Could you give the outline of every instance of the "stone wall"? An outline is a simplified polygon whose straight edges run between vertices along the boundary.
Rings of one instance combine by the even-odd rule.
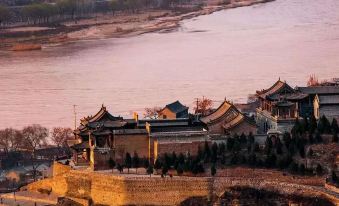
[[[170,154],[172,154],[173,150],[178,156],[181,153],[185,155],[188,151],[193,156],[197,155],[199,145],[202,149],[204,148],[205,140],[201,140],[203,141],[184,142],[164,142],[158,141],[157,148],[157,155],[160,156],[164,155],[165,153]]]
[[[246,121],[243,121],[236,126],[231,129],[230,132],[231,135],[237,134],[239,135],[243,133],[246,135],[249,135],[250,133],[255,134],[257,133],[257,127],[255,125],[251,124]]]
[[[71,167],[67,165],[62,164],[55,161],[53,164],[53,175],[54,177],[69,172],[71,169]]]
[[[70,197],[85,199],[91,199],[95,204],[110,205],[176,205],[188,198],[194,196],[208,196],[212,187],[212,182],[207,178],[181,177],[166,178],[145,176],[131,177],[116,176],[109,174],[94,172],[73,170],[68,173],[61,176],[66,184],[47,184],[53,187],[52,191],[59,195],[63,195]],[[37,184],[29,188],[31,190],[37,191],[38,186],[45,187],[45,183],[41,181],[41,184]],[[60,193],[60,191],[64,191],[64,193]]]
[[[266,190],[277,191],[283,194],[290,194],[301,193],[305,195],[325,196],[335,201],[338,200],[326,191],[324,187],[320,186],[321,182],[314,182],[309,178],[296,177],[291,180],[287,177],[279,178],[277,172],[273,172],[271,177],[259,170],[251,176],[247,171],[251,169],[246,169],[241,173],[236,169],[232,172],[228,171],[228,177],[184,177],[162,178],[158,176],[134,175],[127,175],[117,176],[110,173],[89,171],[71,170],[66,173],[59,173],[51,179],[41,181],[31,184],[27,189],[36,191],[40,188],[46,188],[51,187],[53,192],[60,196],[70,197],[91,200],[94,204],[109,205],[176,205],[191,197],[221,197],[231,186],[240,186],[251,187],[257,189],[265,188]]]
[[[140,158],[146,157],[146,159],[149,155],[149,139],[148,134],[142,134],[138,135],[134,134],[135,135],[116,135],[115,138],[115,142],[116,152],[115,157],[117,161],[120,161],[124,159],[124,156],[127,152],[130,153],[132,157],[135,151],[136,152]]]

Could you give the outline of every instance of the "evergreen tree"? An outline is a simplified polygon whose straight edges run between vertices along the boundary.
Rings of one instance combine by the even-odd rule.
[[[235,163],[236,165],[238,161],[238,157],[234,152],[231,157],[230,163],[234,165]]]
[[[299,150],[299,154],[301,158],[305,158],[305,151],[304,147],[300,147]]]
[[[285,159],[283,158],[279,158],[277,161],[277,167],[282,170],[283,169],[285,168],[286,162],[285,164]]]
[[[339,133],[339,129],[337,121],[334,117],[331,124],[331,127],[332,133],[336,134]]]
[[[147,168],[147,174],[149,174],[151,178],[151,175],[152,175],[154,171],[152,165],[149,165]]]
[[[257,141],[254,145],[254,152],[259,152],[260,150],[259,142],[258,144]]]
[[[162,165],[162,163],[159,157],[156,159],[154,166],[154,169],[159,170],[157,169],[161,169]]]
[[[115,161],[111,158],[110,158],[108,162],[110,170],[111,168],[112,170],[113,173],[114,168],[116,165]]]
[[[148,159],[146,158],[144,158],[143,165],[144,168],[147,169],[149,167],[150,163]]]
[[[270,137],[267,137],[265,143],[265,152],[267,155],[271,153],[271,150],[273,145],[272,141]]]
[[[290,166],[289,167],[290,172],[293,173],[297,173],[299,168],[298,169],[298,164],[294,163],[296,162],[291,162]]]
[[[235,140],[234,138],[228,138],[227,141],[227,149],[228,151],[232,151],[233,149],[234,144]]]
[[[338,143],[338,134],[336,133],[334,133],[332,139],[333,144],[334,143]]]
[[[168,172],[168,168],[169,169],[167,165],[168,164],[163,164],[162,171],[162,175],[166,176]]]
[[[286,131],[283,135],[283,140],[286,147],[287,148],[289,148],[291,141],[291,135],[287,132]]]
[[[304,118],[302,128],[303,126],[303,130],[304,132],[309,131],[309,123],[308,118]]]
[[[211,155],[211,153],[209,145],[207,141],[205,141],[204,148],[204,154],[206,159],[209,159]]]
[[[239,140],[235,140],[233,147],[233,152],[239,152],[241,149],[240,141]]]
[[[265,163],[266,167],[271,168],[275,167],[276,166],[276,162],[277,158],[275,154],[273,153],[269,154],[266,158]]]
[[[201,149],[200,144],[198,147],[197,158],[201,160],[205,159],[204,158],[204,151]]]
[[[240,143],[242,144],[246,144],[247,140],[247,138],[245,134],[243,132],[240,136]]]
[[[181,164],[179,164],[177,168],[177,173],[179,176],[183,174],[184,168],[183,170],[183,165]]]
[[[308,140],[309,144],[314,144],[314,140],[315,142],[313,135],[314,134],[309,133]]]
[[[178,157],[178,160],[179,164],[184,164],[185,162],[185,158],[183,154],[181,152]]]
[[[316,170],[316,174],[319,176],[321,176],[323,174],[323,170],[320,164],[317,164]]]
[[[311,147],[308,151],[307,157],[308,156],[310,159],[312,157],[314,152],[313,151]]]
[[[291,157],[292,156],[294,155],[296,151],[295,146],[294,144],[290,144],[288,148],[288,153]]]
[[[222,154],[220,159],[220,163],[224,165],[226,164],[226,158],[225,154]]]
[[[281,155],[283,151],[282,148],[283,146],[279,138],[277,138],[277,141],[275,145],[276,151],[277,154]]]
[[[250,144],[254,144],[255,140],[255,139],[252,132],[250,132],[248,136],[248,141]]]
[[[212,164],[211,169],[211,175],[214,176],[215,176],[216,173],[216,169],[215,164]]]
[[[223,141],[219,146],[219,155],[223,155],[225,153],[226,149],[226,145]]]
[[[172,164],[171,157],[166,153],[165,152],[163,159],[164,164],[166,164],[169,168]]]
[[[132,160],[131,156],[127,151],[125,158],[125,167],[127,167],[128,171],[129,174],[129,169],[131,168],[132,164]]]
[[[211,162],[214,163],[217,161],[218,146],[217,143],[213,143],[212,147],[211,156]]]
[[[135,169],[136,169],[136,174],[137,172],[138,167],[139,169],[140,164],[140,160],[137,153],[135,152],[132,160],[132,164]]]
[[[173,166],[177,160],[177,156],[175,152],[173,150],[171,157],[171,160],[173,162],[171,162]]]
[[[305,165],[304,164],[300,164],[299,169],[299,174],[301,175],[305,175]]]
[[[120,173],[124,172],[123,171],[123,165],[117,164],[117,168]]]
[[[322,143],[323,141],[321,134],[318,132],[317,131],[315,138],[317,142],[318,143]]]
[[[311,115],[309,125],[309,130],[308,128],[309,133],[313,134],[317,129],[317,122],[315,117],[313,116],[315,115]]]
[[[298,118],[297,118],[293,127],[291,131],[292,135],[294,136],[300,134],[304,133],[303,132],[303,129],[301,124]]]
[[[257,158],[255,153],[251,153],[248,157],[248,164],[251,166],[255,166],[257,162]]]
[[[332,170],[331,177],[332,182],[336,184],[338,184],[338,178],[334,170]]]
[[[327,118],[325,118],[327,117],[323,115],[320,119],[318,123],[318,130],[321,134],[326,133],[326,134],[330,133],[331,129],[330,123],[329,122]]]

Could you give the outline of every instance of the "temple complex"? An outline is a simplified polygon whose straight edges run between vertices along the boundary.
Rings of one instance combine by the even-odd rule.
[[[289,132],[292,128],[296,119],[309,118],[313,115],[318,119],[323,115],[327,116],[331,119],[339,117],[338,113],[339,103],[338,99],[339,93],[339,86],[334,85],[299,87],[293,88],[279,79],[279,80],[268,89],[257,91],[257,96],[260,106],[257,108],[256,121],[259,133],[266,133],[270,131]]]
[[[189,152],[193,154],[196,152],[192,145],[199,145],[204,143],[207,139],[207,132],[203,127],[192,122],[189,118],[171,119],[149,119],[139,120],[137,115],[132,119],[124,119],[121,117],[112,115],[107,111],[106,107],[102,106],[98,113],[93,116],[82,118],[79,127],[74,131],[79,143],[72,146],[73,154],[73,161],[75,166],[89,166],[94,170],[107,169],[109,160],[112,159],[119,163],[124,161],[126,153],[133,155],[135,152],[141,158],[153,161],[161,154],[172,152],[182,153]]]
[[[294,88],[279,79],[268,89],[257,91],[256,96],[258,101],[255,116],[250,117],[240,111],[230,102],[225,100],[218,108],[205,116],[201,116],[187,113],[189,108],[177,101],[167,105],[158,112],[158,119],[140,119],[137,113],[132,119],[128,119],[110,114],[103,105],[97,114],[83,118],[75,132],[77,143],[72,146],[73,154],[73,162],[75,166],[89,166],[94,170],[107,169],[109,160],[112,159],[119,163],[123,162],[128,152],[131,156],[137,154],[139,158],[147,159],[152,163],[161,155],[171,153],[196,155],[198,147],[208,142],[224,141],[236,134],[273,135],[291,131],[296,119],[310,118],[312,114],[318,119],[324,115],[331,119],[339,117],[339,86],[298,87]]]
[[[221,104],[219,108],[207,116],[199,119],[193,115],[189,118],[188,111],[188,107],[184,106],[178,101],[168,105],[160,111],[162,117],[158,119],[139,119],[136,113],[133,119],[125,119],[119,116],[114,116],[108,112],[105,106],[102,106],[98,113],[93,116],[82,118],[79,126],[74,132],[76,136],[78,143],[71,146],[73,153],[73,162],[74,166],[83,166],[90,167],[94,170],[108,169],[109,165],[109,160],[112,159],[119,163],[122,163],[127,153],[131,155],[138,154],[138,158],[147,159],[152,163],[159,155],[168,154],[173,152],[185,154],[196,155],[198,151],[198,147],[203,145],[207,142],[211,141],[210,134],[218,134],[224,138],[236,133],[241,134],[256,133],[256,126],[254,121],[238,111],[234,105],[226,101]]]

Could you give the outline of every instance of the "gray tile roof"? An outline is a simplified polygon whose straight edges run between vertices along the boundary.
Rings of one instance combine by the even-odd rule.
[[[303,93],[310,94],[339,94],[339,86],[312,86],[308,87],[298,87],[295,89]]]
[[[325,104],[338,104],[339,106],[339,95],[332,95],[328,96],[322,95],[317,96],[319,97],[320,104],[324,105]]]
[[[173,112],[176,113],[178,113],[188,109],[189,108],[185,106],[178,101],[176,101],[170,104],[166,105],[166,109],[167,108]]]

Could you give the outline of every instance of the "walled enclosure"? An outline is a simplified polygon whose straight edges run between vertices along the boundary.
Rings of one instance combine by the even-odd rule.
[[[311,185],[307,181],[303,184],[279,182],[255,178],[223,177],[182,177],[164,178],[152,176],[116,176],[109,173],[103,173],[88,171],[70,170],[64,166],[56,163],[53,169],[55,176],[51,179],[47,179],[33,183],[27,187],[30,191],[36,191],[40,188],[49,189],[54,193],[60,196],[66,196],[75,198],[90,199],[96,204],[109,205],[176,205],[188,198],[193,197],[208,197],[214,199],[220,197],[232,186],[242,186],[275,191],[286,194],[298,194],[320,196],[324,196],[330,199],[335,203],[339,204],[339,199],[317,186]]]

